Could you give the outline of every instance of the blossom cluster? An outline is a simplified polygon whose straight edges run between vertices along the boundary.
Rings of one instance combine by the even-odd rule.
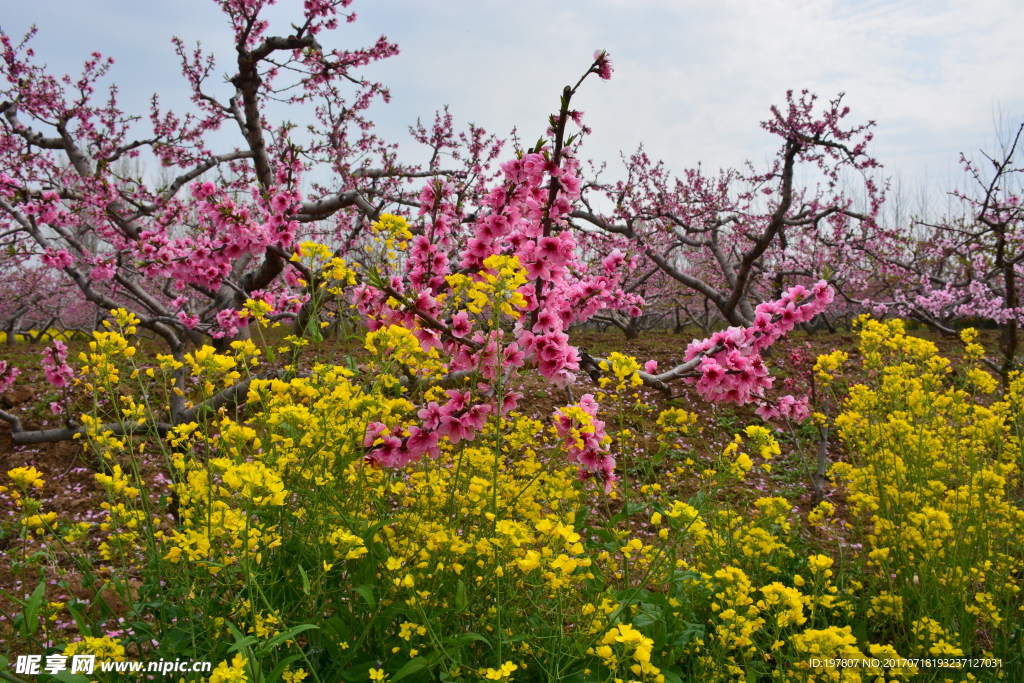
[[[612,438],[605,433],[605,423],[597,418],[598,405],[591,393],[580,397],[578,404],[559,408],[553,417],[553,426],[570,461],[579,463],[584,472],[598,475],[604,482],[605,491],[609,492],[618,477],[614,473],[616,460],[608,448]]]
[[[67,363],[68,348],[61,340],[54,340],[52,345],[42,351],[42,364],[48,383],[59,389],[66,389],[74,377],[74,371]]]
[[[786,396],[773,403],[766,401],[765,390],[772,386],[772,378],[761,355],[762,351],[790,332],[796,325],[810,321],[830,304],[834,297],[834,292],[823,279],[809,289],[798,285],[785,292],[778,301],[758,304],[753,324],[748,328],[733,327],[717,332],[707,339],[691,342],[685,352],[685,361],[699,360],[700,378],[687,378],[688,382],[695,383],[698,392],[705,400],[742,405],[756,401],[760,405],[756,413],[766,419],[782,417],[800,421],[810,414],[806,397],[798,398]]]
[[[20,369],[8,363],[8,361],[0,361],[0,392],[4,392],[12,386],[20,374]]]

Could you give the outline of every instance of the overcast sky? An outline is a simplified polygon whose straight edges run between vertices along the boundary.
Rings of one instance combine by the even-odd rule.
[[[998,116],[1013,127],[1024,118],[1024,43],[1021,39],[1019,3],[1005,0],[946,1],[818,0],[594,0],[558,3],[538,0],[358,0],[351,6],[360,19],[320,38],[325,48],[364,46],[383,34],[400,46],[401,54],[362,72],[390,86],[393,102],[376,104],[371,115],[381,134],[414,152],[406,129],[418,116],[430,121],[433,111],[448,103],[457,122],[471,121],[503,136],[515,125],[527,141],[541,135],[563,85],[576,81],[597,48],[609,51],[616,69],[612,81],[588,81],[575,103],[593,129],[583,156],[608,161],[615,172],[620,149],[629,153],[643,141],[649,153],[679,171],[700,161],[709,169],[738,166],[745,158],[761,163],[776,150],[775,139],[758,127],[773,103],[783,103],[787,89],[808,89],[827,99],[845,91],[851,122],[877,121],[873,152],[891,174],[899,173],[908,183],[945,186],[957,177],[957,154],[992,146]],[[58,72],[77,71],[90,52],[99,51],[116,59],[112,78],[120,85],[124,109],[144,114],[150,94],[159,91],[165,105],[186,110],[188,94],[169,41],[173,35],[214,50],[224,73],[230,65],[229,31],[215,4],[207,0],[0,0],[0,24],[6,33],[18,37],[34,23],[40,30],[34,44],[39,58]],[[285,34],[301,14],[301,0],[283,0],[271,10],[272,32]]]

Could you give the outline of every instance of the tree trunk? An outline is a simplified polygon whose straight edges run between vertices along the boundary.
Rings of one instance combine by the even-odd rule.
[[[630,316],[627,324],[620,326],[628,340],[634,340],[639,338],[638,322],[639,318],[634,316]]]

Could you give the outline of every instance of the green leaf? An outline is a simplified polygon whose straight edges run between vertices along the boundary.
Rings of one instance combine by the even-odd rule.
[[[352,656],[352,652],[343,650],[339,644],[342,642],[347,642],[351,640],[350,631],[347,625],[339,616],[335,615],[324,622],[321,628],[321,633],[323,637],[320,640],[322,645],[325,646],[331,657],[337,662],[343,662],[348,660]]]
[[[462,579],[458,580],[455,600],[456,606],[459,610],[463,610],[466,608],[467,602],[465,591],[465,585]]]
[[[369,585],[362,585],[353,589],[366,601],[369,607],[374,608],[376,607],[376,600],[373,591],[373,587]]]
[[[418,656],[409,661],[402,667],[389,679],[392,681],[397,681],[410,675],[426,668],[428,664],[427,660],[424,657]]]
[[[79,604],[68,602],[65,606],[68,611],[72,616],[81,634],[86,637],[93,637],[92,631]]]
[[[334,635],[343,640],[349,640],[350,629],[344,620],[336,614],[325,621],[323,627],[324,632],[330,635]]]
[[[369,669],[376,668],[374,662],[365,662],[341,671],[342,678],[352,683],[369,680]]]
[[[597,679],[578,671],[567,678],[563,679],[565,683],[597,683]]]
[[[161,649],[166,650],[171,653],[177,653],[183,651],[191,644],[192,638],[191,634],[183,629],[175,627],[167,631],[161,641]]]
[[[605,584],[605,575],[595,564],[588,568],[588,573],[592,574],[594,578],[584,579],[584,580],[590,588],[599,592],[603,591]]]
[[[298,570],[301,576],[303,585],[303,593],[309,596],[310,590],[310,583],[307,575],[302,566],[298,564]]]
[[[482,642],[486,644],[490,647],[490,642],[486,637],[481,634],[474,632],[469,632],[459,636],[457,640],[459,645],[464,645],[474,641],[478,642]]]
[[[318,629],[319,626],[306,623],[292,627],[278,634],[269,640],[256,651],[259,653],[267,652],[282,642],[288,640],[293,640],[295,635],[311,629]]]
[[[27,631],[28,636],[34,634],[39,627],[37,616],[45,595],[45,580],[41,580],[25,606],[25,621],[22,628],[23,632]]]
[[[248,636],[240,640],[237,640],[236,643],[227,650],[228,653],[237,652],[249,646],[257,643],[258,639],[254,636]]]
[[[683,683],[683,680],[675,673],[666,669],[661,669],[661,674],[664,676],[666,683]]]
[[[640,503],[629,503],[624,508],[624,509],[610,519],[610,525],[613,526],[625,520],[635,514],[645,509],[647,505]]]
[[[144,637],[153,640],[158,640],[156,633],[146,624],[142,622],[136,621],[131,623],[131,627],[135,634],[135,635]]]
[[[90,683],[90,679],[86,676],[82,674],[73,674],[66,670],[53,675],[54,678],[65,683]]]
[[[387,525],[397,522],[399,520],[392,518],[378,522],[371,526],[362,534],[362,538],[365,544],[369,544],[373,542],[373,538],[380,529]]]
[[[228,653],[235,652],[247,647],[258,642],[257,638],[254,636],[244,636],[231,621],[225,621],[226,624],[235,639],[235,644],[227,650]]]
[[[656,623],[660,620],[660,614],[654,615],[642,612],[632,619],[632,624],[637,627],[640,628]]]
[[[867,621],[861,620],[854,625],[853,634],[857,639],[859,643],[867,643],[868,639]]]
[[[690,643],[693,639],[702,639],[705,635],[705,629],[704,624],[685,622],[686,628],[671,645],[673,647],[683,647]]]
[[[275,683],[280,677],[286,667],[294,661],[302,658],[303,654],[295,654],[281,660],[266,679],[264,679],[264,683]]]
[[[698,581],[700,578],[699,574],[691,570],[682,571],[677,569],[672,571],[671,578],[672,583],[680,584],[686,581]]]
[[[0,679],[12,683],[26,683],[28,682],[11,674],[6,671],[8,667],[8,659],[4,656],[0,654]]]
[[[622,605],[631,605],[652,600],[652,594],[647,589],[640,589],[628,588],[616,592],[616,598]]]
[[[0,588],[0,593],[12,600],[22,607],[24,608],[27,604],[13,595],[1,589]]]

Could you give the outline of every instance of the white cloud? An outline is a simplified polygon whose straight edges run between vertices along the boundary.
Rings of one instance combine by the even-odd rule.
[[[406,129],[418,116],[429,122],[435,110],[449,103],[458,122],[472,121],[504,136],[515,125],[526,140],[542,133],[563,85],[574,81],[587,65],[594,49],[608,49],[617,69],[611,82],[588,81],[577,99],[595,133],[587,143],[586,154],[616,164],[619,150],[630,153],[642,140],[650,154],[678,170],[702,160],[706,167],[736,166],[749,157],[758,162],[772,153],[776,144],[758,125],[772,103],[782,103],[786,89],[808,88],[826,99],[846,91],[851,122],[878,121],[874,152],[888,169],[911,181],[945,177],[956,165],[958,152],[976,150],[992,137],[994,107],[1018,118],[1024,115],[1024,43],[1020,42],[1016,3],[995,0],[886,2],[866,0],[734,0],[722,2],[594,0],[572,3],[447,0],[360,0],[352,6],[361,19],[324,38],[325,46],[353,47],[367,44],[383,33],[400,45],[402,54],[365,71],[391,87],[393,103],[377,106],[373,117],[384,136],[409,146]],[[74,71],[90,51],[99,50],[118,59],[114,72],[127,107],[142,113],[152,91],[180,109],[188,97],[169,43],[171,34],[215,49],[223,61],[231,58],[226,24],[212,3],[196,0],[156,3],[121,0],[38,0],[5,8],[3,30],[16,35],[35,22],[41,30],[36,47],[40,58],[56,68]],[[283,0],[269,14],[285,30],[301,9],[299,0]]]

